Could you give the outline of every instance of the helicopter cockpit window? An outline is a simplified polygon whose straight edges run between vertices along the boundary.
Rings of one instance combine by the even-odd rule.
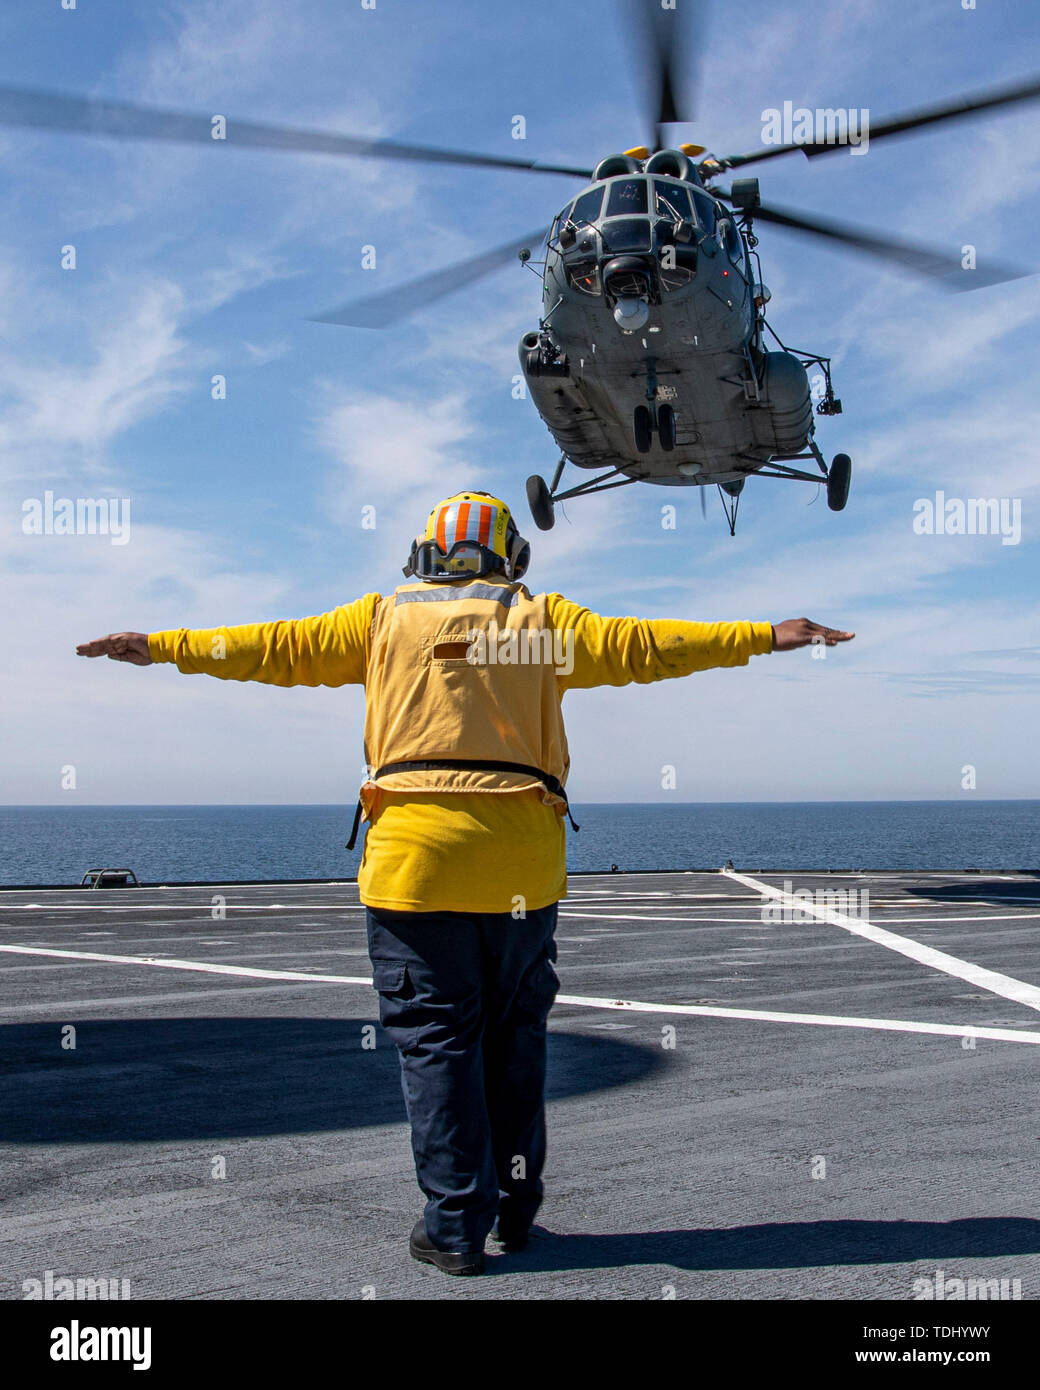
[[[691,220],[690,200],[689,191],[681,185],[656,178],[654,182],[655,196],[655,211],[657,216],[669,218],[678,221]]]
[[[595,223],[599,216],[603,195],[603,190],[601,186],[589,190],[578,197],[574,203],[570,213],[570,220],[577,225],[588,223]]]
[[[647,179],[641,178],[619,178],[611,180],[606,215],[607,217],[646,214],[648,210]]]
[[[714,236],[716,227],[716,202],[706,193],[695,190],[693,196],[697,214],[697,219],[703,232],[709,236]]]

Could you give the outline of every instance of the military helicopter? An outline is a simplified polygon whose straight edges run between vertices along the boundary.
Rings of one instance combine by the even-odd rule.
[[[684,50],[683,12],[652,0],[633,0],[631,15],[643,54],[655,143],[607,156],[591,169],[183,113],[0,86],[0,123],[108,137],[183,142],[517,170],[581,178],[586,185],[555,217],[547,234],[542,228],[452,266],[315,316],[316,322],[382,328],[498,269],[514,258],[534,269],[531,247],[544,244],[542,306],[537,329],[523,334],[518,351],[529,393],[562,453],[550,484],[536,474],[526,482],[534,522],[545,531],[554,525],[554,503],[638,482],[688,487],[717,485],[734,535],[741,491],[751,475],[825,483],[829,508],[840,512],[848,502],[851,458],[838,452],[828,465],[815,437],[815,416],[840,415],[828,357],[786,347],[765,319],[769,294],[761,275],[755,223],[781,226],[871,254],[959,290],[974,289],[1031,273],[997,266],[966,273],[959,258],[851,225],[762,204],[757,178],[736,178],[727,190],[714,182],[729,170],[798,151],[810,160],[845,147],[839,131],[717,158],[698,145],[667,146],[665,126],[684,123],[677,105],[678,54]],[[1040,80],[1030,80],[869,124],[871,141],[1040,97]],[[598,475],[562,491],[558,488],[567,461]]]

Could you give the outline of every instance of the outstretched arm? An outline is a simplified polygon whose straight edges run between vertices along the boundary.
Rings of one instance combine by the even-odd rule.
[[[316,617],[207,629],[178,629],[147,634],[123,632],[78,645],[77,654],[90,657],[105,656],[140,666],[171,661],[184,674],[208,674],[224,679],[251,680],[284,686],[303,684],[334,686],[365,683],[372,619],[380,595],[374,594]]]
[[[773,627],[770,623],[749,621],[704,623],[687,621],[604,617],[554,594],[548,596],[550,619],[555,627],[573,635],[573,668],[558,676],[561,690],[658,681],[712,668],[745,665],[752,656],[804,647],[822,639],[829,646],[852,639],[855,634],[825,627],[807,619],[789,619]]]

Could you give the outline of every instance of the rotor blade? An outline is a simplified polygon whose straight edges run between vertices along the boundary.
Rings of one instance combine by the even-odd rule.
[[[1034,77],[1023,82],[991,89],[957,101],[922,108],[876,123],[868,121],[864,128],[865,144],[887,136],[902,134],[943,121],[952,120],[976,113],[1037,99],[1040,95],[1040,78]],[[844,142],[833,141],[824,143],[790,143],[785,145],[765,146],[745,154],[726,157],[718,162],[727,168],[734,168],[799,150],[808,157],[829,153],[846,147]]]
[[[706,520],[707,516],[706,489],[705,491],[706,485],[702,484],[699,488],[701,512],[702,518]]]
[[[348,302],[326,313],[311,317],[314,322],[369,328],[385,327],[503,267],[525,247],[536,246],[545,238],[546,230],[543,226],[527,236],[481,253],[468,259],[382,291]]]
[[[208,115],[193,114],[40,91],[1,86],[0,91],[0,125],[26,127],[121,139],[152,140],[344,156],[354,156],[562,174],[588,179],[590,170],[506,157],[407,144],[394,141],[291,128]]]
[[[673,9],[664,9],[659,0],[627,0],[627,27],[633,37],[643,77],[643,99],[642,126],[645,131],[653,130],[655,150],[667,145],[664,126],[689,121],[694,116],[694,107],[689,93],[690,81],[683,83],[687,93],[680,116],[677,89],[682,53],[690,49],[691,24],[685,13],[694,6],[695,0],[684,0]],[[688,70],[687,79],[694,75]]]
[[[1036,272],[996,265],[983,269],[965,270],[960,256],[905,242],[884,233],[869,233],[849,224],[807,216],[792,210],[760,206],[752,213],[753,219],[803,232],[845,245],[900,265],[904,268],[940,281],[944,287],[954,291],[965,291],[984,287],[1027,276]],[[728,194],[720,193],[721,197],[729,200]]]

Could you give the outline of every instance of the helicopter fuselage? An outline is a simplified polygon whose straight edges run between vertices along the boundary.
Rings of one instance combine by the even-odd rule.
[[[583,469],[613,469],[633,479],[667,485],[736,484],[774,457],[798,456],[812,434],[813,416],[807,372],[796,356],[762,350],[762,288],[755,283],[749,246],[734,214],[703,187],[695,174],[684,178],[660,168],[683,170],[683,155],[665,150],[643,165],[627,156],[614,156],[600,164],[597,178],[558,215],[549,234],[543,277],[543,298],[539,332],[524,334],[519,351],[531,397],[565,457]],[[674,441],[654,430],[649,446],[633,429],[634,414],[644,406],[654,419],[663,404],[674,411]]]

